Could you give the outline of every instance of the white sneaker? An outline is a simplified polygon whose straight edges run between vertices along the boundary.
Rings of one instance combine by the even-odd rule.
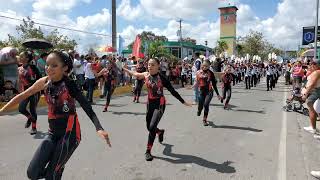
[[[320,178],[320,171],[311,171],[310,174],[315,177],[318,178]]]
[[[314,136],[315,139],[320,140],[320,135],[316,134]]]
[[[310,133],[314,134],[318,134],[319,132],[319,130],[318,129],[314,129],[310,126],[308,127],[304,127],[304,130]]]

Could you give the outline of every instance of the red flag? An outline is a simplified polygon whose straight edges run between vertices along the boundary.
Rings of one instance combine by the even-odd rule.
[[[140,36],[136,36],[136,39],[134,43],[132,51],[132,55],[138,58],[140,57],[141,51],[140,53],[141,47],[141,40]]]

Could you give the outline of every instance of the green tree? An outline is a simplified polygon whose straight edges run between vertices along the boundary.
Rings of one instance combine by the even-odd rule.
[[[27,17],[26,21],[24,18],[22,24],[18,25],[16,28],[17,31],[20,36],[20,38],[22,41],[30,38],[35,38],[44,39],[45,37],[43,32],[40,27],[35,27],[35,25],[34,21],[31,20],[30,17]]]
[[[153,58],[154,57],[166,57],[168,58],[172,57],[172,56],[168,49],[164,47],[161,41],[154,41],[149,44],[148,51],[148,56]]]
[[[247,54],[251,55],[251,57],[254,55],[259,55],[262,59],[263,60],[267,60],[268,58],[268,54],[273,52],[277,54],[278,55],[283,55],[283,51],[280,49],[275,47],[275,45],[271,43],[264,39],[264,37],[263,33],[251,30],[250,30],[249,34],[244,37],[243,41],[236,46],[237,51],[239,56],[241,56],[243,57]]]
[[[244,48],[244,52],[247,54],[254,55],[258,55],[262,56],[267,44],[266,43],[263,38],[264,38],[263,34],[260,32],[250,30],[249,34],[244,38],[244,43],[242,44]]]
[[[50,32],[46,35],[44,33],[40,27],[36,27],[34,22],[28,17],[27,19],[23,19],[23,20],[22,24],[18,25],[16,29],[18,36],[15,37],[15,36],[8,34],[8,40],[6,41],[1,41],[0,43],[0,47],[6,46],[10,46],[18,48],[20,51],[26,49],[22,46],[22,42],[27,39],[32,38],[36,38],[43,39],[47,40],[52,43],[55,49],[73,50],[77,44],[76,40],[71,39],[70,40],[68,36],[60,35],[57,29],[54,30]]]
[[[156,41],[163,42],[168,41],[168,38],[165,36],[159,36],[154,34],[153,32],[149,31],[144,31],[141,33],[137,35],[140,36],[142,42],[141,47],[142,51],[143,50],[145,49],[144,45],[145,47],[145,43],[146,41],[149,47],[151,43]],[[134,42],[133,42],[128,45],[128,49],[132,49],[133,47]]]
[[[245,56],[244,48],[243,45],[239,44],[237,44],[236,47],[237,55],[242,57]]]
[[[220,53],[226,52],[224,51],[228,49],[228,45],[226,41],[220,40],[218,40],[217,43],[217,45],[214,51],[215,51],[217,55],[222,54]]]
[[[195,45],[196,45],[197,41],[196,40],[189,37],[185,38],[184,39],[183,37],[182,42],[189,42]]]
[[[0,49],[5,48],[3,47],[9,46],[6,44],[8,43],[4,41],[0,41]]]

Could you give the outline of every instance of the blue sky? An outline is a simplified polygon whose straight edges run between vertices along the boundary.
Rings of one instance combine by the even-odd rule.
[[[261,18],[262,19],[266,19],[272,16],[276,13],[278,2],[279,4],[280,0],[241,0],[241,3],[250,5],[254,12],[256,12],[257,17]],[[70,17],[75,18],[79,16],[85,16],[99,12],[101,9],[103,7],[110,10],[111,9],[111,5],[110,0],[100,0],[96,1],[91,2],[93,3],[87,4],[83,3],[77,7],[77,9],[71,12]],[[128,25],[133,25],[137,27],[142,28],[145,24],[140,21],[134,22],[130,21],[126,21],[123,17],[118,17],[118,27],[120,31]],[[155,20],[157,21],[148,21],[148,26],[165,27],[167,24],[167,20],[159,19]],[[218,18],[219,14],[218,10],[216,8],[212,8],[212,11],[206,13],[206,17],[210,20],[212,20]],[[132,6],[136,6],[139,4],[139,0],[132,0],[131,2]],[[118,0],[117,3],[118,7],[121,2],[121,1]],[[187,22],[195,22],[190,20]]]

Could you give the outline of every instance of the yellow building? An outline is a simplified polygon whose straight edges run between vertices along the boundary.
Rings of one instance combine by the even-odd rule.
[[[237,12],[238,8],[235,6],[230,6],[226,7],[223,7],[219,8],[220,12],[220,40],[226,41],[228,45],[228,49],[227,51],[229,58],[232,54],[233,56],[236,52],[236,34],[237,16]]]

